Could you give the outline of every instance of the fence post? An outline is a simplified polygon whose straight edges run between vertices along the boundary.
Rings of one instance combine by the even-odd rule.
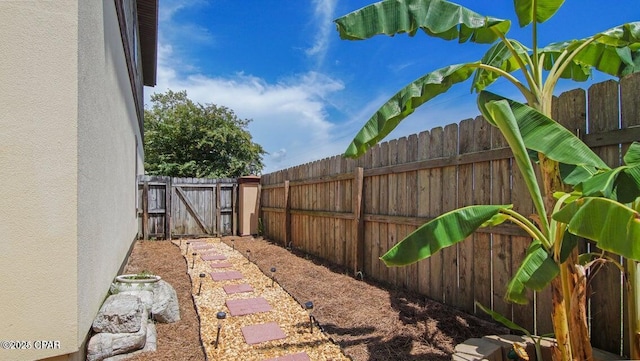
[[[238,214],[239,191],[238,178],[236,178],[236,182],[233,186],[232,195],[232,224],[231,235],[239,235],[238,222],[239,219]]]
[[[285,222],[284,233],[285,231],[284,240],[284,247],[288,246],[291,239],[291,224],[290,201],[290,185],[289,180],[285,180],[284,185],[284,192],[285,214]]]
[[[148,209],[148,192],[149,188],[148,185],[148,181],[145,180],[143,187],[142,202],[143,210],[142,229],[143,235],[143,239],[146,240],[148,239],[148,216],[149,218]]]
[[[219,237],[221,237],[223,233],[223,228],[221,216],[221,185],[218,181],[216,184],[215,193],[215,221],[213,225],[215,228],[215,234]],[[210,233],[213,233],[213,229],[212,229]]]
[[[358,167],[354,170],[353,193],[353,205],[352,207],[354,215],[354,221],[353,225],[356,237],[353,246],[353,268],[354,276],[356,276],[358,271],[364,269],[364,230],[363,207],[363,184],[364,172],[362,167]]]
[[[165,240],[172,240],[171,233],[171,195],[172,191],[171,186],[171,177],[165,177],[165,223],[164,221],[165,229]]]

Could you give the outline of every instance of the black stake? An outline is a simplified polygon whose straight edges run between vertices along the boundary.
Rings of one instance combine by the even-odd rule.
[[[313,333],[313,320],[312,311],[314,306],[312,301],[307,301],[304,305],[305,310],[308,312],[309,316],[310,328],[310,332]]]
[[[226,313],[221,311],[216,314],[217,320],[218,318],[217,332],[215,344],[215,346],[216,350],[218,348],[219,340],[220,333],[222,325],[222,319],[223,321],[226,317]]]
[[[191,269],[195,268],[194,267],[195,261],[195,256],[198,254],[195,252],[193,252],[192,255],[193,256],[192,261]]]
[[[272,282],[271,287],[274,287],[274,275],[276,271],[276,268],[275,267],[271,267],[271,270],[270,268]]]
[[[197,295],[199,296],[201,293],[202,283],[205,276],[206,278],[206,274],[204,273],[200,273],[199,275],[200,279],[200,282],[198,291]]]

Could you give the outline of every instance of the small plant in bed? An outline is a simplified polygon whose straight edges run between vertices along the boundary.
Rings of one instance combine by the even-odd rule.
[[[125,274],[116,276],[115,280],[112,284],[111,289],[111,293],[117,293],[122,291],[131,290],[150,290],[153,288],[153,284],[159,281],[161,277],[150,272],[145,270],[136,274]]]

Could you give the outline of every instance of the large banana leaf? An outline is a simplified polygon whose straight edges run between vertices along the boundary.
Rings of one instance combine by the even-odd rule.
[[[550,44],[540,50],[538,54],[545,55],[544,68],[549,71],[557,59],[565,50],[571,52],[591,40],[572,60],[570,64],[561,75],[562,78],[570,78],[577,81],[585,81],[590,77],[592,67],[598,70],[614,76],[620,77],[640,70],[640,22],[632,22],[615,27],[584,39],[560,42]]]
[[[630,167],[624,166],[596,174],[589,179],[577,185],[576,190],[581,191],[586,196],[600,196],[617,200],[623,203],[628,203],[632,201],[640,195],[640,181],[639,177],[640,171],[640,165]],[[623,182],[623,191],[618,193],[620,182]]]
[[[438,95],[446,92],[455,84],[469,79],[476,68],[477,63],[453,65],[439,69],[424,76],[414,81],[398,92],[381,107],[366,123],[353,140],[345,152],[345,156],[352,157],[357,157],[361,155],[391,132],[398,124],[418,107]]]
[[[366,39],[376,35],[383,34],[392,36],[399,33],[407,33],[413,37],[419,28],[429,35],[447,40],[457,39],[461,43],[470,40],[477,43],[491,43],[498,39],[496,32],[500,34],[506,34],[510,27],[510,21],[481,15],[457,4],[442,0],[387,0],[372,4],[350,13],[335,20],[341,39],[358,40]]]
[[[523,304],[527,304],[526,290],[531,289],[539,291],[545,288],[559,273],[559,268],[553,257],[549,254],[538,240],[534,240],[530,245],[528,249],[525,257],[513,278],[508,284],[505,296],[507,301]]]
[[[517,123],[518,128],[527,149],[533,150],[544,154],[549,158],[561,163],[595,167],[601,169],[609,169],[607,165],[585,144],[577,137],[561,125],[534,109],[528,106],[487,91],[481,91],[478,97],[478,107],[488,121],[492,119],[487,114],[486,103],[505,100],[507,102]]]
[[[486,98],[478,97],[479,106],[485,118],[497,126],[507,142],[513,153],[515,160],[532,199],[541,222],[541,230],[545,235],[548,230],[548,224],[543,199],[532,164],[519,128],[518,120],[512,110],[511,105],[505,100],[487,100]]]
[[[633,142],[629,147],[623,158],[624,161],[626,165],[635,165],[640,164],[640,142]]]
[[[505,43],[501,41],[493,45],[485,54],[481,60],[481,63],[498,68],[510,73],[521,68],[520,67],[517,60]],[[495,72],[480,68],[476,72],[474,77],[472,86],[474,90],[479,91],[484,89],[497,80],[501,75],[495,73]],[[509,42],[519,55],[525,64],[524,60],[530,50],[518,41],[509,39]]]
[[[536,22],[540,23],[544,22],[553,16],[562,5],[565,0],[514,0],[514,6],[519,20],[519,24],[522,28],[534,21],[534,16]]]
[[[530,332],[524,328],[518,325],[512,321],[508,319],[499,313],[491,310],[480,303],[476,301],[474,304],[484,312],[488,314],[496,321],[513,330],[519,331],[528,336],[531,336]]]
[[[577,185],[576,189],[584,194],[584,196],[601,196],[613,199],[623,203],[630,203],[640,196],[640,143],[634,141],[624,157],[626,165],[618,167],[614,169],[598,173]]]
[[[630,203],[638,197],[640,197],[640,143],[633,142],[624,157],[625,165],[612,170],[598,171],[594,167],[589,167],[561,164],[560,170],[564,182],[575,186],[575,189],[581,192],[586,196],[602,196],[616,200],[622,203]]]
[[[620,202],[625,203],[633,202],[636,198],[640,197],[640,142],[633,142],[623,158],[626,165],[629,166],[621,175],[617,181],[617,189],[616,193]]]
[[[640,195],[640,165],[635,165],[637,166],[630,167],[624,170],[616,180],[616,187],[615,191],[616,197],[615,199],[622,203],[630,203],[636,200]]]
[[[505,218],[496,217],[502,209],[510,209],[512,205],[475,205],[454,210],[441,215],[426,223],[414,231],[384,254],[381,258],[387,266],[404,266],[429,257],[442,249],[453,245],[465,239],[477,229],[483,226],[496,225],[505,220]]]
[[[544,56],[543,66],[545,70],[550,70],[564,51],[574,49],[576,48],[584,42],[584,40],[577,41],[576,39],[572,41],[567,41],[550,44],[538,51],[538,56]],[[574,61],[571,61],[559,75],[560,78],[569,79],[580,82],[588,81],[591,77],[592,71],[592,66]]]
[[[561,178],[565,184],[572,185],[574,186],[578,184],[587,180],[597,173],[597,169],[594,167],[571,165],[560,163],[559,165]]]
[[[638,261],[640,260],[640,213],[622,204],[610,199],[604,198],[585,197],[568,204],[553,215],[553,219],[567,224],[569,232],[581,237],[596,241],[599,248]]]

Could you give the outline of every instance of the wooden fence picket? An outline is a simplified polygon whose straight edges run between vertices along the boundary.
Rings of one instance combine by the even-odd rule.
[[[514,225],[508,224],[480,230],[462,242],[408,267],[386,267],[379,258],[408,234],[429,220],[453,208],[476,204],[514,204],[514,209],[525,215],[534,214],[534,208],[526,187],[502,135],[480,117],[444,127],[439,127],[399,139],[386,141],[372,147],[358,160],[334,157],[263,175],[261,182],[261,215],[266,237],[276,242],[289,243],[305,252],[319,256],[344,267],[351,273],[391,285],[417,291],[426,296],[486,318],[474,305],[478,302],[506,316],[527,329],[543,334],[551,331],[549,290],[527,294],[529,305],[513,305],[503,300],[506,286],[522,260],[531,241],[528,235]],[[552,109],[553,117],[583,140],[612,166],[618,165],[630,142],[640,140],[640,102],[638,98],[640,74],[624,77],[620,83],[609,82],[593,85],[587,93],[580,89],[565,92],[556,99]],[[629,351],[620,329],[625,327],[622,280],[620,272],[608,266],[595,277],[590,302],[590,324],[594,346],[616,353]],[[286,194],[289,205],[282,202]]]

